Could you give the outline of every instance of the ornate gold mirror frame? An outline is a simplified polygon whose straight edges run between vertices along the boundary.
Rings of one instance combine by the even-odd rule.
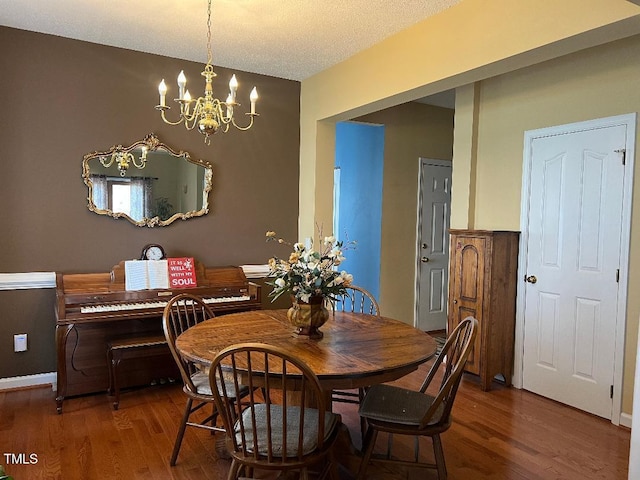
[[[137,226],[166,226],[178,219],[184,220],[205,215],[209,210],[208,196],[212,188],[212,166],[208,161],[192,159],[188,152],[175,150],[159,141],[158,137],[152,133],[126,148],[121,145],[113,146],[107,151],[87,153],[83,158],[83,179],[88,188],[88,209],[96,214],[125,219]]]

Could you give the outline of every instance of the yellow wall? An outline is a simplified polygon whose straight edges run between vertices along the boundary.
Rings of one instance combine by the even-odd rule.
[[[452,173],[452,185],[455,185],[455,201],[451,204],[450,228],[470,229],[474,228],[476,180],[477,174],[477,147],[478,121],[480,82],[475,83],[456,88],[455,103],[455,139],[453,156],[456,160],[456,167]]]
[[[481,82],[478,128],[478,162],[475,226],[484,229],[519,229],[524,131],[640,111],[640,90],[636,87],[640,78],[640,35],[622,40]],[[631,413],[640,298],[630,293],[627,306],[627,335],[625,359],[623,397],[623,412]],[[629,292],[636,292],[640,287],[640,198],[638,182],[640,169],[636,168],[629,278]]]
[[[465,0],[437,15],[421,22],[333,67],[303,81],[301,85],[300,211],[299,226],[300,237],[313,236],[315,222],[331,225],[332,207],[331,203],[332,179],[333,149],[331,145],[335,121],[347,120],[451,88],[458,87],[591,46],[640,32],[640,7],[623,0],[518,0]]]
[[[478,228],[505,229],[518,228],[520,219],[520,200],[524,131],[633,112],[640,110],[640,36],[588,50],[481,82],[480,95],[478,150],[479,166],[478,170],[475,223]]]
[[[401,320],[414,325],[415,293],[418,180],[419,176],[419,157],[448,160],[452,159],[453,129],[453,110],[412,102],[361,117],[356,120],[385,125],[381,249],[380,293],[379,306],[384,315]]]
[[[523,130],[635,111],[640,108],[637,96],[639,38],[567,57],[542,66],[526,67],[601,44],[640,33],[640,7],[624,0],[467,0],[402,32],[332,68],[303,81],[301,87],[300,209],[299,232],[301,237],[312,234],[314,222],[331,224],[334,121],[350,119],[446,89],[459,87],[454,144],[453,226],[519,229],[519,220]],[[640,309],[632,297],[629,304],[625,370],[623,392],[623,412],[631,413],[637,320]],[[632,254],[629,288],[632,292],[640,282],[639,254]],[[636,251],[638,243],[634,235],[631,248]]]

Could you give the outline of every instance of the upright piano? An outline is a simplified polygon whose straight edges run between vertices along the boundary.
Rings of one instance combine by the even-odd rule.
[[[56,284],[57,411],[61,414],[64,397],[106,391],[108,386],[108,370],[106,356],[106,345],[110,338],[162,333],[162,316],[165,305],[172,296],[186,292],[202,297],[217,315],[261,308],[261,286],[248,281],[241,267],[205,267],[195,260],[197,287],[185,289],[166,289],[127,291],[125,287],[124,260],[109,272],[95,273],[56,273]],[[168,355],[166,365],[159,362],[138,362],[124,371],[120,383],[124,386],[144,385],[155,379],[166,378],[173,373],[178,377],[173,361]]]

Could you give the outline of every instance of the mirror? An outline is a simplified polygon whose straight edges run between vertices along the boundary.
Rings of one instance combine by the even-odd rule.
[[[191,159],[189,152],[176,151],[164,144],[153,133],[128,147],[114,146],[108,151],[87,153],[83,159],[83,179],[88,188],[88,209],[100,215],[106,215],[115,218],[125,218],[135,225],[151,227],[168,225],[178,219],[184,220],[209,213],[208,196],[212,186],[212,167],[208,161]]]

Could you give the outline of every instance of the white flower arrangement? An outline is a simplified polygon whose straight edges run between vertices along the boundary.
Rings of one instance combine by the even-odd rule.
[[[345,271],[338,271],[337,267],[344,261],[343,250],[355,247],[355,241],[350,241],[346,245],[333,236],[323,237],[320,250],[314,250],[312,243],[308,249],[304,244],[299,242],[292,245],[281,238],[277,238],[276,233],[270,230],[266,234],[267,241],[276,241],[281,244],[291,245],[293,249],[286,261],[277,257],[269,258],[269,277],[276,279],[272,282],[267,283],[275,288],[269,295],[274,301],[287,291],[299,301],[308,302],[312,296],[323,296],[332,300],[337,296],[344,295],[348,286],[352,283],[353,277]],[[321,231],[318,238],[322,238]]]

